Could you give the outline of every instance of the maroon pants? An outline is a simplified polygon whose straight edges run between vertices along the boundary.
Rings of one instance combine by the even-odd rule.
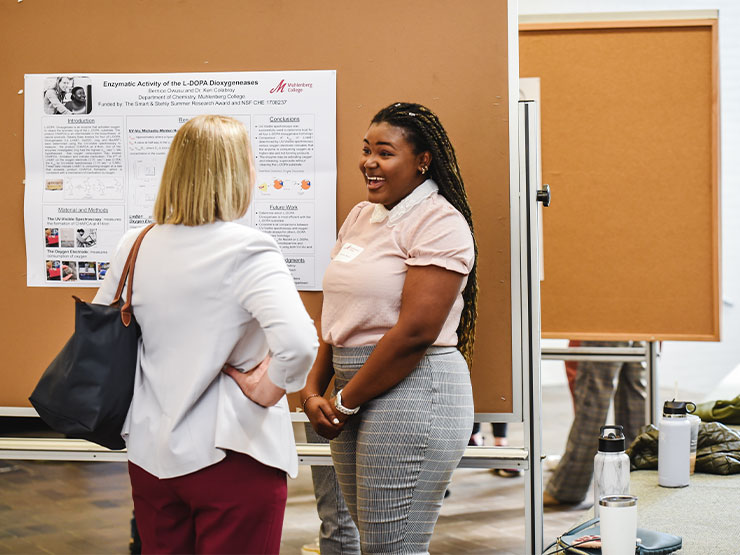
[[[187,475],[161,480],[129,461],[129,469],[136,522],[141,538],[144,553],[220,553],[278,554],[279,550],[287,495],[286,474],[281,470],[267,466],[244,454],[227,451],[227,457],[218,463]]]

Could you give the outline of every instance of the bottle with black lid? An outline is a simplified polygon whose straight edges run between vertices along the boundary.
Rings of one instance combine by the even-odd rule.
[[[609,495],[629,495],[630,461],[625,452],[625,439],[622,425],[607,425],[600,428],[599,445],[598,451],[594,459],[594,516],[599,517],[599,501],[601,497]]]

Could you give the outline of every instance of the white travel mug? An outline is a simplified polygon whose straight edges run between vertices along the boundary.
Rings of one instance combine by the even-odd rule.
[[[637,497],[630,495],[608,495],[600,498],[599,502],[600,508],[600,518],[601,554],[606,555],[634,555],[636,550],[637,508]]]

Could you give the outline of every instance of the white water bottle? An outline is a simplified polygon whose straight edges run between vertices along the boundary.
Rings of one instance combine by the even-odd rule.
[[[658,485],[665,487],[684,487],[689,485],[690,469],[690,449],[691,425],[687,417],[687,412],[693,412],[695,408],[695,403],[672,400],[664,403],[663,414],[659,427],[658,466]],[[688,411],[688,406],[693,407]]]
[[[628,495],[630,478],[630,458],[625,452],[625,438],[623,432],[623,426],[619,425],[608,426],[601,426],[598,451],[594,459],[594,516],[599,517],[599,501],[601,497],[611,495]],[[606,430],[613,430],[607,434]]]

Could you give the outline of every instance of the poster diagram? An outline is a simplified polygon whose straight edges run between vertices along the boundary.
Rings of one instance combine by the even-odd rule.
[[[234,117],[246,125],[252,139],[257,175],[251,208],[240,223],[253,226],[273,236],[280,246],[299,290],[318,290],[335,239],[336,173],[336,73],[330,71],[262,72],[167,74],[105,74],[25,75],[25,144],[26,168],[25,219],[28,286],[98,286],[105,275],[111,257],[121,236],[129,229],[149,224],[170,142],[181,125],[197,114],[214,113]]]

